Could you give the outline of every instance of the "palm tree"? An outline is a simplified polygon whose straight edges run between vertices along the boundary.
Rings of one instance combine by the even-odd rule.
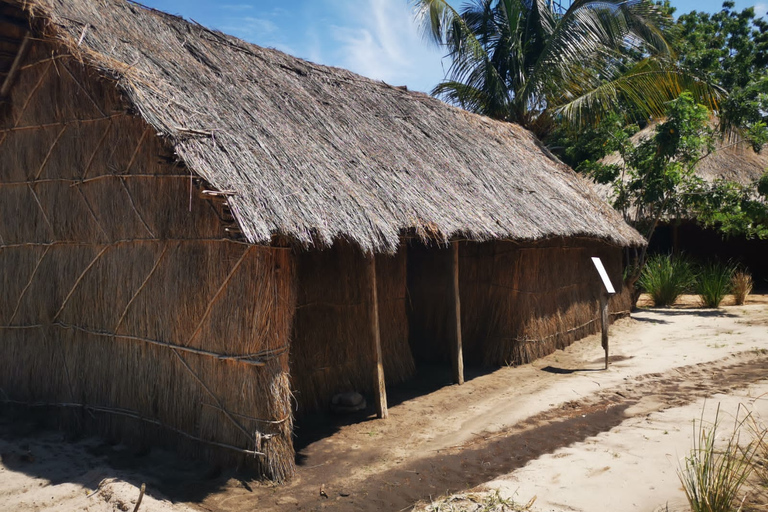
[[[433,94],[468,110],[494,118],[518,123],[530,129],[541,138],[550,132],[554,120],[578,123],[593,122],[621,101],[648,116],[660,116],[665,104],[687,88],[712,108],[715,104],[716,92],[698,80],[679,71],[669,64],[672,52],[660,29],[670,20],[648,0],[574,0],[567,9],[550,0],[469,0],[460,13],[445,0],[414,0],[416,13],[428,40],[445,47],[451,62],[446,79],[434,88]]]

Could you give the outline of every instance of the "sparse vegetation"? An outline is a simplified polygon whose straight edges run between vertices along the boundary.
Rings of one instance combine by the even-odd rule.
[[[753,466],[755,475],[757,478],[757,484],[768,491],[768,439],[765,438],[768,433],[768,427],[757,419],[753,417],[750,422],[749,428],[756,442],[755,453],[753,459]]]
[[[731,286],[735,299],[735,305],[744,305],[746,298],[751,292],[753,287],[753,280],[750,272],[739,270],[733,273],[731,280]]]
[[[672,305],[680,295],[691,289],[695,281],[695,274],[691,265],[685,258],[668,255],[653,255],[643,269],[638,282],[643,289],[651,296],[655,306],[660,307]]]
[[[720,410],[718,406],[714,421],[710,426],[704,423],[703,413],[698,424],[693,421],[693,448],[677,472],[682,484],[692,512],[728,512],[741,510],[746,496],[741,494],[742,488],[754,470],[758,449],[765,436],[764,432],[744,446],[740,445],[742,428],[753,420],[752,414],[741,415],[737,413],[732,432],[725,440],[724,444],[718,442],[720,422]]]
[[[436,500],[431,503],[425,508],[425,512],[529,512],[536,499],[535,495],[527,504],[523,505],[517,503],[513,500],[504,498],[498,489],[491,492],[483,493],[474,493],[458,494]]]
[[[734,265],[717,263],[714,262],[703,265],[698,273],[696,281],[696,291],[700,295],[702,306],[709,308],[715,308],[719,307],[726,294],[730,292],[732,280],[735,270]]]

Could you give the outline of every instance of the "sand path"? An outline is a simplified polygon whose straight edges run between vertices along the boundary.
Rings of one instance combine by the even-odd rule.
[[[598,506],[578,500],[601,495],[590,486],[615,490],[617,498],[658,493],[652,500],[631,499],[643,511],[677,498],[674,470],[644,471],[642,479],[630,476],[639,469],[631,464],[638,454],[648,455],[652,469],[675,463],[688,447],[689,422],[701,412],[701,400],[718,394],[737,403],[755,391],[768,376],[768,298],[757,296],[749,305],[711,311],[691,309],[645,310],[617,323],[611,330],[611,368],[602,371],[603,355],[598,336],[591,336],[530,365],[470,375],[464,386],[445,386],[426,393],[445,382],[433,380],[417,393],[392,389],[389,421],[362,417],[349,424],[300,425],[297,478],[280,487],[254,482],[236,473],[220,474],[159,451],[141,455],[92,439],[63,443],[61,433],[20,431],[19,425],[0,422],[0,510],[84,510],[95,511],[128,510],[138,493],[137,486],[146,481],[148,489],[141,511],[189,510],[407,510],[417,501],[492,482],[504,492],[537,497],[540,510],[636,510]],[[650,417],[668,434],[654,434],[654,451],[645,451],[637,438]],[[97,494],[91,495],[103,478],[110,478]],[[545,499],[543,490],[560,489]]]
[[[519,469],[484,485],[489,489],[498,489],[502,495],[521,503],[527,503],[535,496],[533,511],[562,512],[611,510],[616,511],[680,512],[689,510],[677,473],[685,456],[689,454],[694,433],[692,419],[710,428],[719,413],[719,429],[721,441],[731,435],[735,420],[744,418],[747,411],[763,419],[768,418],[768,381],[764,380],[757,384],[725,394],[716,394],[706,399],[700,399],[688,405],[645,414],[649,407],[656,410],[658,402],[642,400],[624,413],[630,418],[608,431],[543,456]],[[742,433],[742,442],[751,439],[746,428]]]

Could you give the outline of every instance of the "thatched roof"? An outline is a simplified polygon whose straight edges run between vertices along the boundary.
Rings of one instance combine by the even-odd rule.
[[[768,169],[768,150],[757,154],[747,142],[734,142],[727,139],[717,144],[714,152],[705,157],[696,165],[695,174],[706,181],[711,182],[720,179],[736,182],[745,185],[752,184],[762,176]],[[656,124],[652,123],[631,137],[631,141],[636,144],[653,136],[655,132]],[[615,152],[603,158],[601,162],[606,164],[623,165],[623,160],[619,153]]]
[[[530,133],[515,125],[492,121],[446,105],[426,95],[410,92],[339,69],[313,64],[270,49],[261,48],[170,15],[122,0],[5,0],[20,4],[47,26],[46,34],[67,46],[71,52],[115,81],[140,115],[171,143],[181,161],[219,190],[235,192],[229,202],[248,242],[265,243],[274,234],[290,235],[305,245],[327,245],[337,238],[349,239],[367,251],[394,251],[403,233],[413,231],[446,239],[459,236],[479,240],[502,238],[521,240],[571,236],[592,236],[626,246],[645,242],[570,169],[545,152]]]

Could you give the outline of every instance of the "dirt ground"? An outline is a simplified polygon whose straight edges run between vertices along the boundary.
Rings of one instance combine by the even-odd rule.
[[[537,495],[533,511],[612,510],[676,510],[683,497],[675,472],[680,457],[690,448],[691,420],[700,417],[703,405],[723,402],[723,412],[743,402],[768,413],[762,394],[768,393],[768,296],[751,296],[747,304],[713,310],[695,309],[695,300],[686,297],[677,308],[643,309],[611,327],[611,367],[605,372],[598,334],[531,364],[483,372],[469,370],[464,386],[449,385],[449,369],[431,369],[404,388],[389,389],[390,419],[381,421],[365,414],[342,421],[320,417],[297,425],[298,475],[282,487],[255,481],[246,474],[219,471],[158,450],[139,454],[95,439],[67,440],[61,433],[37,428],[34,422],[0,416],[0,511],[132,511],[142,482],[148,487],[140,511],[351,510],[407,510],[441,496],[480,487],[497,489],[524,502]]]

